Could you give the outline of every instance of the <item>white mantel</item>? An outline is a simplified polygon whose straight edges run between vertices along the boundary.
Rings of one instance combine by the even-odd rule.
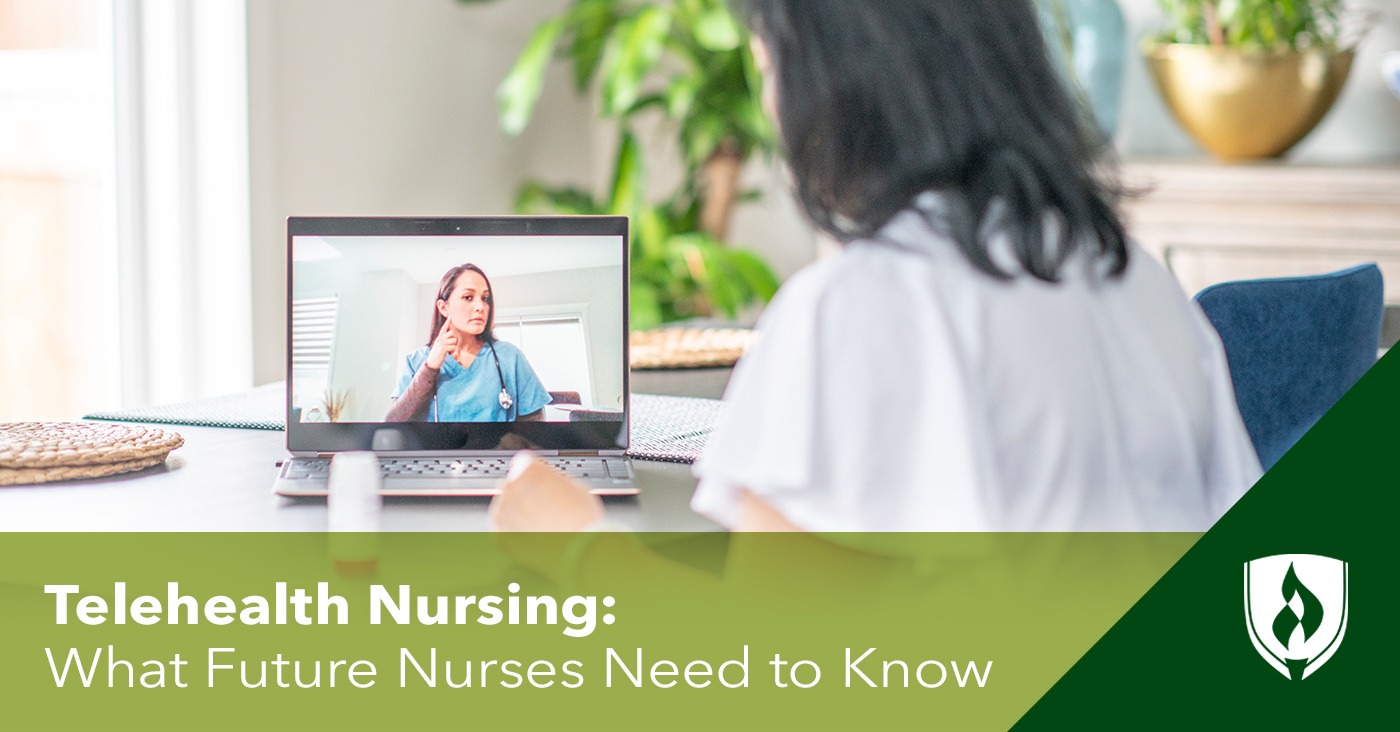
[[[1169,267],[1190,295],[1217,281],[1324,273],[1366,262],[1377,262],[1386,277],[1386,302],[1400,303],[1400,163],[1346,166],[1272,162],[1232,165],[1203,161],[1131,161],[1124,166],[1124,181],[1131,187],[1147,188],[1143,194],[1124,203],[1130,234]]]

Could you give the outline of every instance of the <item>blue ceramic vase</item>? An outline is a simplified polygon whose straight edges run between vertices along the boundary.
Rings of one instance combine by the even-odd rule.
[[[1125,15],[1116,0],[1037,0],[1053,60],[1071,76],[1085,98],[1103,132],[1111,138],[1118,129],[1128,41],[1128,30]]]
[[[1116,0],[1066,0],[1071,29],[1073,48],[1073,68],[1077,79],[1084,90],[1095,116],[1104,132],[1111,137],[1117,132],[1119,122],[1128,39],[1128,31],[1125,15]]]
[[[1393,51],[1388,53],[1383,57],[1382,66],[1382,72],[1387,84],[1396,97],[1400,99],[1400,51]]]

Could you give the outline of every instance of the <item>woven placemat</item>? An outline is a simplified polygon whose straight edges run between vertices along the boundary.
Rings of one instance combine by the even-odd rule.
[[[755,340],[756,333],[750,329],[722,328],[693,329],[689,328],[665,328],[656,330],[634,332],[630,337],[631,353],[631,368],[638,369],[699,368],[733,366]]]
[[[161,464],[167,459],[167,454],[140,460],[118,463],[112,463],[90,466],[45,468],[41,469],[12,469],[0,468],[0,486],[35,485],[70,480],[99,478],[133,472]]]
[[[163,462],[170,452],[183,444],[183,438],[178,434],[155,428],[113,424],[67,423],[13,423],[0,425],[0,486],[42,483],[63,480],[104,477],[142,469]]]

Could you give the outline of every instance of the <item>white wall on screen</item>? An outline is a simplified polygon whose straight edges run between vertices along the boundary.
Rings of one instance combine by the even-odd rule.
[[[402,356],[414,348],[406,336],[414,331],[404,328],[408,316],[415,308],[417,283],[402,270],[363,271],[355,267],[353,260],[329,260],[298,264],[295,298],[338,294],[339,304],[328,382],[331,389],[348,392],[350,400],[340,421],[351,422],[381,422],[387,410]],[[320,403],[325,395],[293,393],[294,403],[305,410]]]

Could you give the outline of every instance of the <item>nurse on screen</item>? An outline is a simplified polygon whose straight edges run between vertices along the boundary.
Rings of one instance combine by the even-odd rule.
[[[516,346],[495,339],[492,329],[494,322],[494,300],[489,280],[479,266],[465,264],[449,269],[442,279],[434,305],[429,343],[405,356],[386,422],[489,422],[540,421],[551,398],[521,351]]]

